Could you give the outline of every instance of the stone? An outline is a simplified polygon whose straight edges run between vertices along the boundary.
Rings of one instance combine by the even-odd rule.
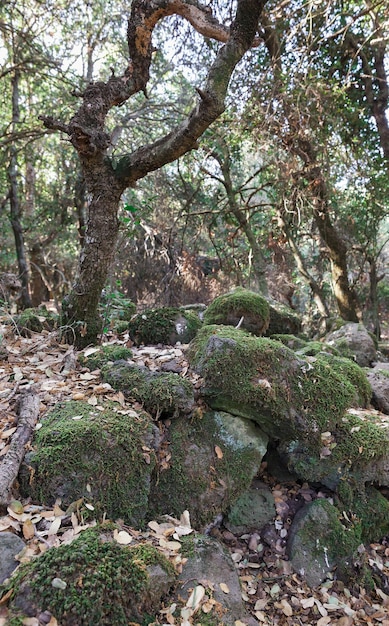
[[[154,451],[158,448],[160,437],[158,429],[144,411],[127,408],[123,410],[120,405],[101,401],[102,411],[83,401],[71,401],[57,404],[45,417],[41,429],[36,432],[33,443],[34,451],[28,455],[19,476],[22,495],[42,504],[53,505],[57,497],[61,498],[64,509],[72,503],[81,499],[95,508],[92,512],[80,504],[84,517],[102,518],[105,513],[109,519],[122,519],[136,527],[146,522],[145,516],[147,509],[152,474],[156,463]]]
[[[19,564],[19,562],[15,560],[15,556],[21,552],[25,546],[24,542],[16,535],[10,532],[5,531],[0,533],[0,584],[4,582],[12,573]]]
[[[205,529],[246,491],[257,474],[267,448],[268,438],[255,424],[245,419],[230,415],[224,412],[210,411],[201,416],[171,421],[166,437],[169,444],[165,451],[169,459],[167,465],[159,474],[150,491],[148,518],[154,520],[157,516],[168,514],[178,517],[185,508],[189,511],[193,527],[200,531]]]
[[[367,377],[370,383],[372,390],[372,397],[371,401],[373,406],[378,410],[386,414],[389,414],[389,363],[376,363],[374,368],[367,372]]]
[[[275,502],[271,491],[268,486],[258,480],[254,480],[249,489],[241,495],[235,503],[231,507],[227,515],[224,519],[224,524],[232,533],[240,535],[246,533],[258,531],[276,515]]]
[[[172,307],[164,307],[156,309],[148,309],[132,317],[128,325],[128,331],[131,339],[138,347],[140,344],[151,345],[155,345],[160,343],[166,345],[175,345],[177,342],[186,343],[190,342],[196,334],[197,330],[202,326],[202,322],[196,312]]]
[[[203,535],[190,535],[185,539],[182,551],[183,556],[187,555],[188,560],[184,566],[178,580],[178,592],[176,592],[176,601],[180,604],[180,599],[188,596],[191,590],[198,585],[204,586],[216,603],[208,615],[213,621],[207,623],[223,624],[225,626],[233,626],[239,620],[250,626],[257,626],[258,622],[247,614],[243,602],[239,578],[234,564],[230,555],[217,540]]]
[[[134,364],[121,360],[114,363],[105,365],[102,370],[103,379],[115,389],[123,391],[126,396],[134,399],[142,404],[145,410],[157,419],[161,417],[176,417],[190,412],[194,404],[194,395],[192,383],[175,373],[150,371],[147,367]]]
[[[337,330],[326,335],[325,339],[325,343],[336,348],[341,355],[355,360],[357,364],[363,367],[370,367],[375,360],[377,351],[374,341],[372,337],[362,323],[354,323],[350,322],[342,326]]]
[[[204,325],[228,325],[242,328],[255,335],[260,336],[265,332],[269,324],[269,306],[266,300],[261,295],[245,289],[238,288],[231,292],[217,297],[208,307],[204,315]]]

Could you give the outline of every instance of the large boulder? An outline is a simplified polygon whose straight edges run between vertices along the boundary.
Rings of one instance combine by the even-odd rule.
[[[13,585],[13,594],[9,606],[9,623],[27,623],[26,618],[35,618],[37,623],[47,623],[53,616],[61,626],[126,626],[131,623],[144,624],[158,613],[162,600],[176,580],[173,567],[160,551],[149,544],[121,546],[116,539],[118,531],[113,524],[106,524],[81,533],[70,545],[63,544],[59,547],[48,550],[37,559],[20,567],[17,580]],[[45,616],[46,621],[39,620]]]
[[[128,408],[124,409],[118,404],[105,402],[97,408],[79,400],[59,404],[47,414],[40,430],[36,433],[33,444],[34,450],[26,459],[30,472],[25,467],[21,474],[21,485],[23,493],[39,503],[54,504],[56,498],[61,498],[63,508],[80,499],[94,507],[93,516],[102,517],[105,512],[110,519],[124,519],[127,523],[138,526],[145,522],[152,472],[155,466],[155,453],[159,439],[159,432],[149,416],[143,412]]]
[[[260,336],[267,330],[269,323],[269,306],[266,300],[261,295],[245,289],[237,288],[233,292],[222,295],[216,298],[208,307],[204,315],[204,324],[209,325],[230,325],[235,327],[239,326],[253,334]]]
[[[345,370],[341,371],[325,358],[302,359],[278,341],[251,336],[240,330],[224,326],[204,326],[190,346],[187,357],[203,379],[202,394],[213,409],[222,410],[255,421],[272,439],[289,441],[300,437],[318,451],[322,446],[320,436],[322,432],[333,429],[343,416],[345,409],[358,402],[360,380],[368,387],[364,373],[359,369],[358,381]]]
[[[304,480],[321,482],[335,490],[342,480],[357,481],[363,484],[368,481],[374,481],[382,485],[389,484],[389,432],[387,419],[366,409],[354,408],[368,405],[371,391],[365,372],[353,362],[327,354],[303,359],[277,341],[254,337],[236,329],[216,326],[203,328],[189,348],[189,358],[203,379],[202,395],[214,410],[222,410],[252,420],[278,445],[278,450],[291,471]]]
[[[376,358],[377,351],[375,343],[372,337],[362,323],[350,323],[342,325],[338,330],[328,333],[325,338],[325,343],[336,348],[340,355],[349,358],[354,359],[359,366],[363,367],[370,367]]]
[[[166,445],[162,444],[166,461],[151,489],[149,500],[150,506],[148,514],[149,518],[168,513],[178,516],[183,509],[189,510],[193,526],[198,529],[202,529],[227,510],[249,487],[253,478],[258,472],[267,448],[268,438],[253,422],[226,413],[210,411],[200,416],[172,421],[166,434]]]

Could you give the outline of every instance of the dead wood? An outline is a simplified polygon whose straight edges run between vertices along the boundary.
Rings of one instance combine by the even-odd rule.
[[[0,466],[0,513],[4,512],[7,508],[11,499],[13,484],[17,476],[26,451],[26,445],[30,440],[36,424],[39,414],[39,407],[40,403],[38,394],[34,389],[30,389],[21,394],[18,404],[18,413],[19,417],[17,429],[13,435],[9,449]]]

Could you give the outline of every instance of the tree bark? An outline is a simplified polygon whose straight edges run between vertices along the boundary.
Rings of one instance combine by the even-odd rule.
[[[19,418],[17,429],[13,435],[9,449],[2,461],[0,465],[0,513],[4,513],[8,506],[12,496],[12,486],[17,477],[18,473],[26,451],[26,445],[30,440],[38,419],[40,402],[39,397],[36,391],[30,389],[22,394],[19,399],[19,404],[18,408]]]
[[[76,280],[63,309],[63,322],[67,326],[66,335],[68,340],[80,347],[96,342],[101,325],[97,311],[101,291],[105,284],[114,255],[118,232],[117,213],[121,196],[124,190],[149,173],[176,159],[197,146],[197,140],[211,123],[224,111],[224,101],[232,72],[254,40],[260,12],[267,0],[238,0],[236,16],[229,31],[217,22],[209,10],[195,0],[152,0],[133,0],[128,29],[129,65],[123,76],[116,77],[114,73],[107,82],[90,83],[81,96],[84,102],[67,125],[50,117],[42,117],[46,127],[67,133],[80,158],[83,176],[91,199],[88,210],[87,228]],[[158,21],[171,14],[181,15],[205,36],[225,41],[209,71],[204,90],[198,90],[200,100],[185,121],[179,125],[164,137],[121,158],[114,168],[109,156],[110,137],[105,128],[106,117],[111,108],[122,104],[139,91],[146,92],[152,55],[152,32]]]
[[[22,308],[27,308],[32,306],[29,288],[29,278],[28,265],[21,220],[21,207],[18,189],[17,171],[18,167],[17,162],[17,151],[16,146],[12,144],[9,151],[10,155],[8,170],[10,213],[10,220],[14,236],[20,279],[22,285],[21,296],[19,301]],[[12,131],[17,133],[17,126],[20,121],[19,96],[19,85],[20,73],[16,69],[12,78]]]

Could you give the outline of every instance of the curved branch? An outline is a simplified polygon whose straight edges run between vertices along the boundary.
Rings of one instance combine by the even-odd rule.
[[[197,140],[210,125],[224,110],[224,101],[232,73],[246,51],[250,48],[256,33],[259,16],[267,0],[238,0],[238,4],[236,16],[230,31],[230,36],[226,44],[222,47],[209,71],[204,90],[198,90],[200,100],[187,119],[168,134],[151,144],[141,147],[132,154],[124,157],[119,161],[116,171],[117,176],[121,179],[124,187],[133,185],[136,181],[147,174],[176,159],[197,146]],[[176,4],[176,0],[172,0],[172,4]],[[143,4],[143,0],[138,1]]]

